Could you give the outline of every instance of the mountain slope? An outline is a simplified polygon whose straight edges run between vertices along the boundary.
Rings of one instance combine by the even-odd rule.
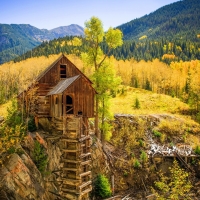
[[[77,25],[73,24],[68,26],[60,27],[51,30],[43,29],[39,29],[28,24],[13,24],[9,25],[7,24],[0,24],[0,64],[15,58],[17,56],[22,54],[38,45],[43,41],[48,41],[54,39],[54,38],[63,37],[67,35],[83,35],[84,33],[83,28]]]
[[[200,23],[199,25],[200,17],[200,0],[185,0],[179,1],[165,6],[148,15],[146,15],[138,19],[136,19],[117,27],[117,28],[121,29],[124,35],[124,40],[137,40],[142,37],[152,39],[159,39],[163,38],[168,39],[176,39],[174,38],[181,39],[189,39],[194,41],[197,40],[197,34],[200,34]]]

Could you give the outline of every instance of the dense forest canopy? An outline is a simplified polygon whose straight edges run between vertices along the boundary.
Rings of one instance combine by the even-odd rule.
[[[197,35],[200,33],[200,27],[199,23],[200,19],[200,0],[185,0],[179,1],[162,7],[154,12],[144,16],[138,19],[133,20],[129,22],[117,27],[123,32],[125,40],[135,40],[137,41],[142,38],[145,37],[151,40],[156,40],[164,38],[168,40],[176,39],[183,40],[198,41]]]
[[[110,57],[112,55],[118,60],[122,59],[124,60],[133,58],[137,61],[144,60],[146,61],[151,60],[158,58],[159,60],[164,62],[169,63],[173,61],[188,61],[198,59],[200,59],[200,37],[198,42],[192,42],[188,40],[166,40],[166,39],[151,41],[147,39],[138,42],[132,41],[124,41],[123,45],[113,50],[109,53]],[[32,50],[27,52],[21,56],[14,59],[15,62],[26,59],[31,57],[46,56],[53,54],[64,53],[70,54],[71,53],[75,53],[78,57],[80,54],[80,52],[85,52],[88,44],[85,38],[79,37],[82,41],[82,46],[73,46],[71,42],[74,37],[66,36],[67,37],[52,40],[48,42],[44,42],[40,45]],[[105,53],[107,53],[108,49],[107,45],[104,43],[102,43],[102,48]]]

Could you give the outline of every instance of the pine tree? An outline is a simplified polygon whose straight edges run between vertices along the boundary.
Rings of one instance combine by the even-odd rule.
[[[96,179],[94,183],[94,194],[97,199],[107,198],[111,196],[112,193],[110,185],[108,179],[107,180],[106,176],[99,174]]]

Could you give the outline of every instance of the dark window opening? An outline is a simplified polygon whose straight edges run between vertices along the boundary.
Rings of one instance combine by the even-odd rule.
[[[58,104],[58,97],[56,97],[55,104]]]
[[[73,100],[71,96],[67,95],[66,98],[66,114],[73,114]]]
[[[78,115],[82,115],[83,114],[82,111],[78,111]]]
[[[66,78],[66,65],[60,65],[60,78]]]

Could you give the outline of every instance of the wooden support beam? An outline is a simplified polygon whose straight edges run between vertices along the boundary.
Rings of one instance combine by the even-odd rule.
[[[186,168],[187,169],[192,172],[194,172],[194,171],[184,160],[179,154],[178,152],[174,152],[174,153],[179,160],[180,162],[181,160],[181,162]]]
[[[85,195],[85,194],[90,192],[91,190],[92,192],[92,186],[89,187],[89,188],[81,192],[80,195],[81,196]]]
[[[82,165],[86,165],[91,163],[91,160],[89,160],[79,163]]]
[[[90,135],[88,135],[79,139],[79,142],[81,142],[85,140],[90,139]]]
[[[65,152],[69,152],[74,153],[79,151],[81,150],[75,149],[76,150],[66,149],[61,149],[61,151]]]
[[[60,179],[64,182],[65,181],[76,183],[80,183],[81,179],[80,178],[78,179],[74,179],[66,178],[62,178]]]
[[[78,140],[70,139],[66,137],[63,137],[62,135],[61,141],[69,142],[78,143],[79,141]]]
[[[74,171],[75,172],[79,170],[80,169],[74,168],[69,168],[63,167],[62,170],[67,171]]]
[[[93,181],[89,181],[85,183],[83,183],[83,184],[79,186],[80,190],[85,187],[91,184],[92,182]]]
[[[81,154],[80,157],[81,158],[83,158],[91,155],[91,153],[89,152],[85,154]]]
[[[64,181],[65,180],[78,181],[80,182],[81,181],[81,177],[79,176],[77,176],[74,178],[63,177],[65,176],[61,177],[61,180]]]
[[[62,185],[67,185],[78,186],[80,184],[80,180],[71,180],[67,179],[69,180],[65,179],[64,179],[62,183]]]
[[[46,136],[45,139],[50,140],[54,140],[62,138],[60,137],[62,136],[58,136],[54,135],[56,136]]]
[[[83,176],[91,175],[91,171],[87,171],[89,172],[85,172],[81,174],[80,173],[80,177],[85,177]]]
[[[61,159],[61,162],[68,163],[80,163],[81,161],[74,160],[66,159],[62,158],[64,159]]]

